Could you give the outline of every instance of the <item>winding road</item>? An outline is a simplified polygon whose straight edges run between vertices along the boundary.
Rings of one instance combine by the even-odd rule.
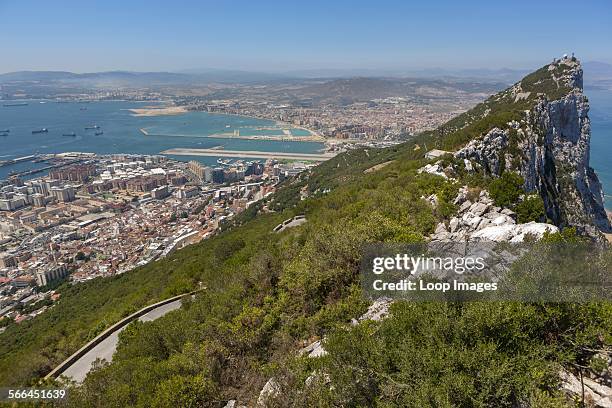
[[[182,299],[186,296],[190,296],[194,298],[196,293],[200,292],[207,288],[202,288],[184,294],[172,297],[144,307],[131,315],[115,323],[82,347],[61,363],[44,377],[47,379],[56,378],[62,376],[67,377],[78,382],[82,382],[92,368],[92,363],[98,359],[111,361],[117,347],[119,338],[119,333],[131,322],[137,319],[143,322],[151,321],[159,318],[172,311],[180,308]]]
[[[99,358],[104,360],[111,361],[118,344],[119,337],[119,333],[127,327],[126,325],[115,331],[103,340],[66,369],[61,375],[68,377],[80,383],[84,380],[86,376],[91,369],[94,361]],[[158,307],[141,316],[138,320],[143,322],[155,320],[173,310],[180,308],[181,304],[181,299]]]

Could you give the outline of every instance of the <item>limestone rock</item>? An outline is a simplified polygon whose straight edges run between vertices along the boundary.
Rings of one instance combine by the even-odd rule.
[[[327,353],[322,344],[321,340],[318,340],[314,342],[303,348],[299,351],[299,354],[302,355],[306,354],[310,358],[320,357],[326,355]]]
[[[273,401],[280,396],[281,392],[281,388],[279,383],[273,378],[270,378],[266,383],[262,389],[257,400],[257,407],[266,407],[270,406]]]
[[[435,234],[437,234],[446,233],[447,231],[446,227],[444,223],[439,223],[436,228],[435,230]]]
[[[516,171],[525,179],[524,188],[527,192],[539,194],[543,198],[546,215],[557,227],[575,226],[582,232],[600,238],[600,232],[612,233],[612,227],[605,213],[601,184],[590,164],[590,152],[591,126],[588,114],[589,108],[588,100],[583,93],[583,72],[579,62],[570,60],[553,63],[549,68],[554,81],[569,88],[568,92],[557,100],[539,99],[533,108],[526,112],[525,120],[509,122],[506,129],[494,128],[482,137],[473,140],[455,153],[455,157],[481,165],[486,172],[493,176],[499,176],[505,171]],[[517,83],[513,91],[516,101],[530,96]],[[558,64],[564,64],[565,68],[558,73]]]
[[[360,316],[358,320],[353,322],[354,325],[361,321],[370,320],[375,321],[379,321],[385,319],[389,314],[389,308],[393,302],[391,298],[385,297],[380,297],[373,302],[368,308],[366,312],[361,316]]]
[[[603,408],[612,408],[612,388],[601,385],[592,380],[587,377],[583,377],[585,401],[596,407]],[[569,396],[574,397],[582,398],[582,385],[579,379],[574,375],[568,371],[562,370],[560,373],[561,383],[561,387]]]
[[[434,163],[436,164],[428,164],[418,170],[419,174],[424,172],[439,176],[446,178],[448,178],[448,177],[444,172],[442,166],[438,163]]]

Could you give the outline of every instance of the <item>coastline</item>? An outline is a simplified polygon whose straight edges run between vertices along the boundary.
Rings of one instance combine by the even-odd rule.
[[[259,117],[254,115],[234,113],[224,112],[211,112],[203,110],[188,110],[187,108],[186,112],[203,112],[207,113],[211,115],[224,115],[240,117],[261,120],[265,120],[273,122],[276,126],[281,127],[289,127],[302,130],[309,132],[312,136],[319,137],[324,139],[324,137],[317,132],[304,126],[296,125],[278,120],[264,117]]]
[[[174,106],[160,107],[149,106],[141,108],[134,108],[128,109],[134,117],[149,117],[169,115],[179,115],[191,112],[202,112],[211,115],[224,115],[240,117],[259,120],[265,120],[270,121],[280,128],[290,128],[302,130],[308,132],[310,136],[303,136],[307,141],[324,143],[328,140],[324,136],[313,130],[306,127],[268,118],[244,114],[220,112],[211,112],[203,110],[191,110],[186,106]],[[145,133],[144,129],[139,129],[144,135],[149,135],[149,132]],[[275,140],[273,139],[261,138],[264,140]],[[217,135],[211,135],[210,137],[219,136]],[[220,137],[226,138],[225,134]],[[163,101],[159,101],[159,103],[163,103]]]

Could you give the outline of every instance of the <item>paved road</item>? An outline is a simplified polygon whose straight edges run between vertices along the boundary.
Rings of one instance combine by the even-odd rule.
[[[91,369],[92,363],[98,358],[110,361],[117,347],[119,333],[128,326],[125,326],[116,331],[97,345],[64,371],[62,375],[73,379],[78,382],[82,382],[85,378],[87,374]],[[148,312],[139,318],[138,320],[145,322],[154,320],[173,310],[180,308],[181,303],[180,299],[161,306]]]

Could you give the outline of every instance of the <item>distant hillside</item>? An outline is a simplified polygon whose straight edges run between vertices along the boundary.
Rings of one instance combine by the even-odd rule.
[[[182,86],[192,84],[202,84],[218,82],[225,83],[248,83],[279,78],[278,75],[265,74],[235,71],[212,70],[207,72],[185,73],[157,72],[142,72],[114,71],[94,73],[84,73],[80,74],[68,72],[54,71],[24,71],[0,74],[0,83],[31,82],[43,82],[95,88],[112,87],[144,87],[168,85]]]
[[[450,95],[474,93],[492,94],[505,86],[501,83],[491,83],[466,80],[440,80],[420,78],[386,78],[358,77],[354,78],[329,80],[296,89],[292,92],[301,98],[307,98],[319,103],[347,104],[391,97],[397,97],[441,99]]]

